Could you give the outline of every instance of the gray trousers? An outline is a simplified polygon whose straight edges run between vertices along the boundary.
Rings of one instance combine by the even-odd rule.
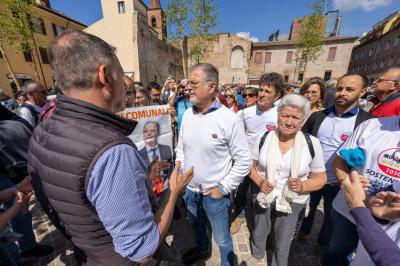
[[[265,256],[266,248],[266,243],[268,235],[272,232],[274,236],[272,258],[272,266],[288,266],[288,259],[292,238],[293,237],[300,212],[304,209],[306,205],[293,203],[291,204],[292,212],[291,214],[286,214],[276,211],[273,203],[270,208],[266,209],[260,207],[254,195],[253,196],[253,204],[255,219],[255,223],[251,241],[252,255],[259,259],[263,258]],[[275,223],[272,223],[273,219]]]

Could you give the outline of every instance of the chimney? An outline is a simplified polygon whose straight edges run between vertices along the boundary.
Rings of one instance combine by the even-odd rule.
[[[150,7],[152,9],[161,8],[160,1],[161,0],[151,0]]]

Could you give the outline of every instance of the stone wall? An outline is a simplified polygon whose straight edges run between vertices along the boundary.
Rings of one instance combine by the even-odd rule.
[[[136,19],[135,19],[137,26],[137,31],[134,31],[134,37],[137,41],[137,47],[139,62],[139,78],[142,83],[146,84],[150,81],[155,81],[162,85],[170,74],[177,79],[183,79],[183,73],[181,50],[158,38],[158,33],[148,26],[148,22],[147,18],[139,13],[135,13]]]
[[[299,82],[299,71],[295,70],[296,66],[295,55],[295,45],[288,42],[285,44],[268,45],[253,48],[252,59],[250,64],[249,77],[250,80],[258,80],[262,74],[273,71],[288,77],[288,82],[295,83],[301,82],[311,77],[318,76],[323,78],[326,71],[331,71],[331,79],[335,79],[347,73],[348,66],[354,41],[354,39],[341,40],[334,41],[326,41],[324,44],[322,53],[315,62],[309,63],[303,75],[303,80]],[[335,59],[333,60],[328,60],[329,47],[337,47]],[[262,64],[255,64],[255,52],[262,52]],[[289,51],[293,52],[292,60],[291,63],[286,63],[287,55]],[[271,59],[270,63],[265,63],[265,57],[267,52],[271,52]]]
[[[299,71],[295,71],[296,65],[295,57],[296,41],[253,42],[234,35],[226,33],[216,35],[216,40],[212,42],[207,46],[206,53],[201,61],[213,64],[219,69],[220,75],[220,83],[227,84],[247,84],[258,85],[259,78],[265,73],[274,71],[286,76],[288,82],[299,83]],[[331,78],[337,78],[347,73],[347,70],[353,46],[356,39],[355,37],[333,37],[324,39],[323,51],[317,60],[308,64],[306,70],[303,74],[303,83],[307,78],[315,76],[324,77],[326,71],[331,71]],[[243,51],[243,64],[241,68],[232,68],[231,60],[232,52],[236,47],[240,47]],[[330,47],[336,47],[336,52],[334,60],[328,60],[328,55]],[[189,61],[189,66],[194,63],[190,58],[190,49],[193,44],[193,40],[189,39],[188,45]],[[292,51],[292,59],[290,63],[286,62],[287,53]],[[271,56],[270,61],[265,59],[268,52]],[[258,61],[256,63],[256,54],[259,53]],[[232,65],[237,65],[236,61]]]
[[[215,35],[216,39],[207,47],[206,53],[201,62],[205,62],[210,63],[217,67],[219,71],[220,83],[225,84],[230,84],[235,83],[246,84],[248,81],[248,73],[249,65],[251,54],[251,41],[228,33]],[[231,68],[231,56],[233,48],[241,48],[243,52],[243,68]],[[190,51],[193,44],[193,40],[189,38],[188,41],[189,66],[194,64],[193,60],[191,60]]]

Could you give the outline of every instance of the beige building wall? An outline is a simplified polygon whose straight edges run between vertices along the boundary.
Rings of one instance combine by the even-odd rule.
[[[126,74],[135,78],[140,75],[139,70],[137,56],[137,52],[135,49],[137,42],[136,40],[132,38],[132,33],[138,29],[134,28],[134,1],[125,1],[125,13],[120,14],[118,11],[117,1],[103,0],[101,2],[102,5],[103,19],[102,19],[87,27],[84,31],[99,37],[104,40],[112,46],[116,48],[116,54]]]
[[[3,47],[12,69],[18,80],[22,83],[27,80],[32,79],[38,80],[44,84],[49,88],[54,85],[50,65],[43,62],[40,55],[38,57],[39,51],[39,47],[49,50],[52,41],[55,37],[52,24],[55,24],[61,27],[76,29],[83,29],[85,25],[73,20],[46,7],[38,6],[33,7],[31,15],[43,19],[46,32],[46,34],[37,33],[33,33],[37,47],[37,51],[33,61],[36,62],[37,76],[35,73],[35,64],[32,62],[28,62],[25,60],[23,52],[9,47]],[[0,88],[3,88],[9,96],[13,95],[11,86],[12,80],[4,58],[0,58]]]
[[[246,84],[248,81],[248,73],[251,54],[251,49],[252,45],[251,41],[228,33],[225,33],[216,35],[216,40],[207,47],[206,53],[202,61],[203,62],[211,63],[218,68],[220,81],[221,84],[230,84],[235,83]],[[231,62],[232,58],[232,51],[235,49],[239,49],[243,50],[242,67],[237,69],[237,64]],[[191,60],[190,49],[192,46],[192,41],[189,37],[188,43],[189,55],[189,67],[195,63]]]
[[[295,55],[295,46],[293,45],[279,45],[263,48],[261,47],[253,50],[253,55],[250,66],[249,77],[250,80],[258,80],[262,74],[273,71],[281,74],[284,76],[288,76],[288,82],[294,83],[298,83],[299,71],[295,70],[296,66]],[[325,42],[322,53],[315,62],[309,63],[303,75],[303,81],[311,77],[317,76],[320,77],[324,77],[325,71],[331,71],[331,79],[336,79],[345,74],[347,70],[350,59],[351,53],[355,40],[350,39],[348,40],[342,41]],[[329,47],[337,47],[335,59],[333,60],[328,60]],[[255,52],[262,52],[262,64],[255,64]],[[293,52],[292,63],[286,63],[287,53],[291,51]],[[265,57],[267,52],[271,52],[271,63],[265,63]]]
[[[118,0],[102,0],[103,18],[88,27],[85,31],[101,38],[116,48],[116,53],[126,74],[132,77],[135,81],[141,81],[145,86],[150,81],[155,81],[162,84],[170,74],[179,79],[183,78],[183,70],[180,50],[159,39],[158,33],[148,25],[147,8],[140,0],[130,1],[124,1],[125,5],[125,13],[121,14],[118,11]]]
[[[207,47],[205,55],[201,61],[215,65],[219,70],[221,84],[247,84],[258,85],[258,81],[261,76],[268,72],[276,72],[288,77],[288,82],[294,83],[298,83],[299,72],[295,70],[296,66],[295,57],[295,41],[252,42],[232,34],[226,33],[216,35],[216,39]],[[324,77],[325,71],[331,71],[331,78],[335,79],[347,73],[347,70],[352,50],[356,37],[333,37],[325,39],[322,53],[314,63],[309,63],[303,75],[303,81],[310,77],[317,76]],[[243,48],[243,64],[241,68],[232,68],[237,64],[232,64],[232,58],[237,59],[237,57],[232,57],[232,51],[238,47]],[[336,47],[335,60],[328,60],[328,55],[330,47]],[[194,63],[190,58],[190,49],[193,41],[189,39],[188,49],[189,51],[189,66]],[[291,63],[286,63],[287,52],[293,52]],[[261,60],[256,64],[256,54],[261,52]],[[271,52],[271,57],[270,62],[266,62],[266,54]]]

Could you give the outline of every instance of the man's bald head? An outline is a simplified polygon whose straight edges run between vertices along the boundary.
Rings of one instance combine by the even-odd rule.
[[[23,88],[24,92],[28,95],[38,91],[41,92],[47,91],[45,87],[39,82],[34,80],[30,80],[25,82]]]
[[[384,100],[395,93],[399,91],[400,91],[400,67],[392,67],[394,68],[390,68],[386,71],[376,80],[375,80],[373,84],[374,88],[373,92],[376,97],[381,101]]]
[[[388,78],[392,80],[396,80],[396,81],[400,82],[400,67],[392,67],[394,68],[389,68],[383,75]]]
[[[34,80],[30,80],[30,81],[25,82],[23,88],[24,93],[27,95],[29,101],[34,104],[40,106],[44,106],[47,100],[47,90],[44,85],[43,85],[39,82]]]

